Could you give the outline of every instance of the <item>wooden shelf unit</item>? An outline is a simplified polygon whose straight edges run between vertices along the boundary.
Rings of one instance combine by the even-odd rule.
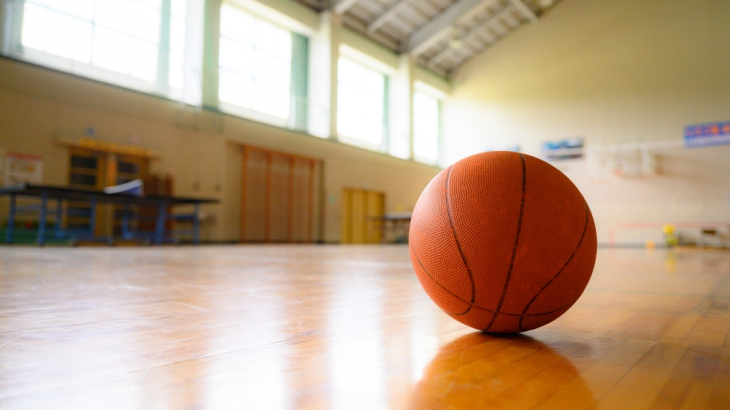
[[[76,188],[99,189],[124,183],[137,179],[143,179],[149,174],[149,161],[158,157],[146,148],[102,141],[88,138],[75,139],[59,137],[57,142],[69,148],[69,172],[68,181],[69,187]],[[95,235],[118,235],[121,229],[123,206],[117,205],[101,205],[95,217]],[[67,228],[83,230],[89,230],[92,212],[90,204],[83,202],[69,202],[66,207],[64,224]],[[128,209],[133,214],[139,211],[133,209]]]

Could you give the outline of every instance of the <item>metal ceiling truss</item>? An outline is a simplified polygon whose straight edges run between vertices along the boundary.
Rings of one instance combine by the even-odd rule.
[[[452,33],[454,23],[466,15],[474,12],[481,8],[493,3],[498,0],[458,0],[426,24],[412,33],[401,46],[401,52],[408,53],[417,56],[421,54],[429,48],[442,37]]]
[[[461,64],[529,21],[534,24],[539,21],[539,17],[553,2],[538,3],[534,0],[431,0],[427,1],[413,0],[297,0],[320,10],[330,10],[340,15],[345,26],[363,34],[391,50],[412,55],[422,64],[444,75],[448,75],[456,71]]]
[[[367,30],[368,33],[371,34],[380,28],[384,24],[388,21],[392,19],[395,15],[399,13],[406,8],[411,0],[398,0],[396,3],[382,13],[372,22],[368,25]]]
[[[479,25],[471,29],[464,35],[456,39],[463,43],[465,43],[485,32],[492,38],[488,43],[494,42],[497,39],[493,35],[485,30],[498,23],[502,22],[502,20],[510,15],[514,10],[513,6],[508,5],[500,11]],[[432,68],[443,60],[443,59],[456,50],[448,45],[446,48],[427,61],[427,66]]]
[[[520,13],[532,23],[534,24],[538,22],[538,16],[521,0],[510,0],[510,1]]]
[[[338,14],[343,14],[354,5],[359,1],[357,0],[333,0],[329,2],[329,8],[334,10]]]

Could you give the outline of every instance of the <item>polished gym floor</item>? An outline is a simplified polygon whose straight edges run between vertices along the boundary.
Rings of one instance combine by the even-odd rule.
[[[463,326],[440,311],[426,296],[411,269],[407,246],[249,246],[114,248],[60,248],[0,247],[0,409],[592,409],[730,409],[730,252],[600,248],[592,282],[576,305],[561,318],[542,328],[515,336],[491,336]]]

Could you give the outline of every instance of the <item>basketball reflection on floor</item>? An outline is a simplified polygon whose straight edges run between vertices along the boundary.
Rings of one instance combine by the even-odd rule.
[[[579,372],[570,360],[542,342],[524,335],[504,336],[495,336],[479,332],[475,332],[461,337],[444,346],[427,366],[415,388],[410,409],[457,409],[466,408],[513,409],[552,408],[550,399],[560,390],[570,391],[572,403],[582,408],[589,408],[594,402],[592,394]]]

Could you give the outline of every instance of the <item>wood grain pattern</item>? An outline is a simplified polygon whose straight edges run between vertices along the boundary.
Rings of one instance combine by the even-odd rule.
[[[545,327],[519,335],[496,336],[475,332],[446,316],[426,297],[411,269],[407,246],[248,245],[244,246],[80,249],[7,247],[0,249],[0,409],[131,409],[142,408],[193,409],[459,409],[463,408],[518,409],[730,409],[730,253],[625,249],[599,250],[596,271],[584,295],[567,314]]]

